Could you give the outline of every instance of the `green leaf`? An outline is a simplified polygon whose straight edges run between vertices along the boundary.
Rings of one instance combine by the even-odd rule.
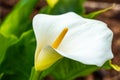
[[[21,0],[15,7],[13,10],[7,17],[1,25],[0,30],[0,45],[1,43],[0,47],[1,51],[0,49],[0,67],[4,65],[2,64],[6,64],[10,61],[6,62],[4,62],[8,57],[8,59],[13,57],[11,55],[11,57],[7,55],[11,54],[8,52],[7,53],[9,47],[10,47],[16,43],[18,42],[18,35],[20,36],[26,29],[27,31],[27,27],[29,27],[30,29],[31,25],[31,20],[30,22],[29,17],[34,7],[38,0]],[[1,73],[2,71],[3,70],[5,69],[1,68],[0,68]],[[13,50],[14,52],[14,46],[13,48],[13,49],[10,50]],[[18,54],[16,53],[15,53],[16,55]],[[10,66],[5,66],[8,67]]]
[[[70,59],[64,58],[62,59],[57,62],[52,66],[48,69],[42,72],[41,78],[43,78],[47,75],[54,76],[52,77],[56,79],[54,80],[73,80],[78,77],[83,77],[88,75],[97,70],[102,68],[107,69],[111,69],[111,68],[108,61],[101,67],[98,67],[94,65],[86,65],[76,61]]]
[[[79,14],[83,14],[84,12],[83,4],[85,0],[59,0],[54,6],[53,8],[52,6],[52,8],[48,6],[48,7],[43,8],[40,12],[41,13],[54,14],[61,14],[72,11],[78,13]]]
[[[90,13],[88,15],[84,15],[84,17],[89,18],[94,18],[103,13],[112,9],[115,5],[114,3],[112,6],[101,10]]]
[[[107,69],[111,69],[111,67],[109,61],[108,61],[100,68]]]
[[[20,74],[25,74],[21,72],[20,72],[17,70],[18,68],[19,67],[20,70],[22,68],[22,64],[21,67],[18,66],[16,67],[18,61],[19,62],[23,60],[17,60],[16,60],[18,53],[22,52],[22,51],[20,50],[25,48],[25,49],[22,54],[21,55],[25,53],[24,51],[28,51],[28,48],[29,48],[34,45],[29,46],[27,49],[26,50],[27,40],[26,43],[22,42],[20,43],[21,40],[23,40],[22,37],[19,39],[18,38],[23,32],[31,28],[31,22],[29,18],[30,14],[31,14],[33,9],[35,5],[38,1],[39,0],[21,0],[15,7],[11,13],[9,14],[1,25],[0,30],[0,45],[1,43],[0,48],[1,48],[0,53],[0,73],[5,73],[3,77],[7,76],[11,76],[8,74],[12,74],[11,77],[16,77],[16,78],[20,75],[19,74],[23,77],[24,76]],[[29,51],[31,51],[30,53],[32,52],[34,48]],[[19,47],[22,46],[23,46],[23,48]],[[26,37],[24,38],[28,38],[28,39],[30,38]],[[23,61],[23,65],[25,62]],[[19,44],[16,43],[20,42],[19,43]],[[19,57],[22,58],[22,57],[23,56]],[[31,56],[30,59],[32,59]],[[14,64],[15,64],[16,64],[15,67]],[[30,67],[26,68],[29,69],[29,68]],[[28,70],[29,72],[31,71],[29,70]],[[33,35],[32,37],[34,38]],[[16,72],[17,74],[14,73]],[[32,61],[34,61],[33,59]],[[18,79],[14,79],[16,80]],[[34,46],[35,48],[35,45]],[[10,77],[9,78],[10,80]]]
[[[4,74],[5,73],[1,73],[0,76],[0,80],[1,80]]]
[[[20,38],[18,43],[13,45],[14,46],[9,47],[7,50],[4,61],[2,63],[0,66],[0,73],[4,73],[4,77],[3,75],[2,80],[9,80],[7,79],[12,80],[28,80],[29,78],[30,72],[32,67],[34,63],[34,59],[35,45],[35,39],[34,34],[32,30],[28,31],[22,34]]]
[[[92,65],[86,65],[76,61],[70,59],[64,58],[62,59],[48,69],[49,70],[44,71],[42,75],[43,77],[48,74],[52,76],[54,76],[52,77],[56,79],[54,80],[72,80],[79,76],[80,77],[81,76],[85,76],[93,72],[93,71],[97,71],[95,70],[99,69],[99,67]]]
[[[7,48],[16,43],[17,43],[18,39],[14,36],[13,35],[9,36],[6,36],[1,33],[0,34],[0,45],[1,43],[0,47],[1,51],[0,49],[0,66],[1,64],[4,59],[6,52]]]
[[[24,32],[20,30],[22,29],[20,28],[29,27],[27,26],[22,26],[29,22],[26,21],[29,21],[30,14],[32,13],[34,7],[38,1],[39,0],[21,0],[15,7],[11,13],[9,14],[1,25],[1,29],[0,29],[3,34],[7,35],[11,35],[12,34],[17,35],[17,36],[21,34],[21,32]]]
[[[49,14],[50,14],[50,13],[52,9],[50,6],[46,6],[40,10],[40,13]]]

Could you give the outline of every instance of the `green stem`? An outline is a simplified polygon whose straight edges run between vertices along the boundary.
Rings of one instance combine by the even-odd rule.
[[[33,67],[31,72],[30,79],[28,80],[40,80],[41,71],[40,73],[40,71],[36,71],[34,67]]]

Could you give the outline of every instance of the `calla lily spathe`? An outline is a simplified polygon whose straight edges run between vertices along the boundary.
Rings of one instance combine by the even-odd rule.
[[[113,35],[112,31],[108,28],[106,24],[100,21],[91,19],[87,19],[80,16],[73,12],[69,12],[61,15],[54,15],[38,14],[34,17],[33,22],[33,27],[35,34],[37,42],[37,46],[35,56],[35,66],[36,70],[43,70],[49,67],[55,62],[60,59],[60,58],[65,57],[78,61],[85,64],[92,65],[101,66],[108,60],[112,59],[113,57],[112,51],[111,50],[111,46]],[[55,48],[52,46],[56,40],[56,39],[60,39],[57,37],[59,37],[62,32],[65,35],[57,48]],[[65,31],[64,29],[69,29],[68,30],[66,30],[66,33],[65,33],[61,31]]]

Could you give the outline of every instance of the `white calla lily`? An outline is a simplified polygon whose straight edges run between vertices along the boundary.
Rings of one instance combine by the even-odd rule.
[[[61,15],[53,15],[39,14],[34,17],[33,22],[33,27],[35,34],[37,42],[37,46],[35,56],[35,66],[36,70],[43,70],[49,67],[55,62],[62,57],[66,57],[80,62],[85,64],[92,65],[101,66],[108,60],[112,59],[113,57],[112,51],[111,50],[111,46],[113,34],[111,30],[108,28],[106,24],[100,21],[96,20],[83,18],[75,13],[73,12],[69,12]],[[57,47],[54,47],[54,45],[57,45]]]

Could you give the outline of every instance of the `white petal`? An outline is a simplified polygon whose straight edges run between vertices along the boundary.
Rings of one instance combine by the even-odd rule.
[[[82,21],[86,23],[84,24],[80,25],[80,21],[76,22],[76,24],[72,25],[69,27],[69,31],[62,42],[58,49],[57,48],[58,53],[59,53],[65,57],[81,62],[85,64],[89,64],[94,65],[101,66],[108,60],[114,57],[113,56],[111,49],[111,46],[113,34],[111,30],[109,29],[105,23],[95,20],[85,19]]]
[[[45,47],[47,45],[51,45],[58,36],[62,30],[66,27],[70,28],[69,29],[68,33],[66,35],[61,44],[57,50],[60,54],[68,58],[70,58],[83,63],[86,64],[90,64],[100,66],[104,64],[104,62],[112,58],[113,58],[113,56],[111,50],[112,33],[107,27],[105,23],[96,20],[86,19],[85,19],[76,14],[72,12],[70,12],[65,14],[53,16],[51,15],[39,14],[34,17],[33,22],[33,27],[37,41],[37,45],[36,54],[38,55],[40,52],[41,48]]]
[[[79,16],[72,12],[67,13],[62,15],[55,15],[57,16],[50,15],[40,14],[36,15],[33,19],[33,27],[37,41],[37,43],[36,56],[38,56],[40,52],[41,49],[47,45],[52,45],[52,44],[54,41],[65,27],[67,27],[72,24],[81,19],[83,19],[83,18]]]
[[[53,16],[53,15],[40,14],[36,15],[33,19],[33,27],[37,41],[37,44],[41,45],[43,47],[42,45],[46,46],[44,45],[48,44],[46,45],[50,44],[51,45],[52,43],[60,33],[65,27],[69,27],[69,25],[70,25],[77,21],[81,19],[83,19],[83,18],[79,16],[72,12],[68,12],[70,13],[65,13],[67,14]]]

